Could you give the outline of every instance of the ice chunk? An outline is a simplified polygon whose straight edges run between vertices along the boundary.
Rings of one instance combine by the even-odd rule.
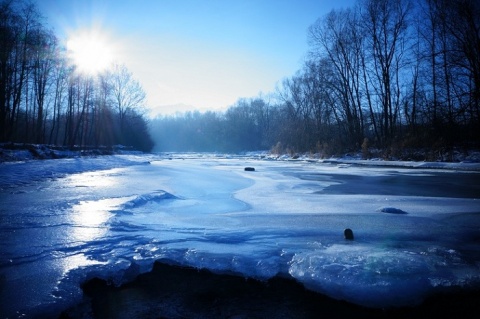
[[[152,202],[160,202],[164,200],[173,199],[178,199],[178,197],[174,196],[174,195],[164,191],[157,191],[159,192],[154,192],[149,194],[141,195],[140,195],[133,199],[127,202],[123,205],[126,208],[137,208]]]

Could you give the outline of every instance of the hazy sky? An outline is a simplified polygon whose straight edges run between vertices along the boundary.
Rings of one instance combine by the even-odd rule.
[[[38,6],[57,35],[64,41],[79,32],[91,31],[101,33],[103,41],[111,48],[116,60],[125,64],[146,91],[149,107],[163,114],[190,109],[223,109],[234,104],[240,97],[253,97],[261,93],[267,94],[273,92],[281,80],[292,75],[300,69],[307,50],[307,29],[311,24],[334,8],[351,7],[355,0],[153,0],[37,0]]]

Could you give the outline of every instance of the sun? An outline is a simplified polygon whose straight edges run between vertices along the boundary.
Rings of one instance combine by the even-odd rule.
[[[73,64],[78,72],[89,75],[96,75],[107,69],[113,63],[113,46],[106,35],[97,30],[87,30],[76,32],[69,37],[67,43],[67,53],[71,63]]]

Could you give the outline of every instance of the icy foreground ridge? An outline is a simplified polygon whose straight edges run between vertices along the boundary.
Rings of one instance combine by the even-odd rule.
[[[30,314],[40,307],[62,307],[81,298],[79,286],[85,279],[98,276],[119,284],[149,270],[155,260],[165,258],[181,264],[221,272],[234,272],[265,280],[281,273],[288,273],[309,288],[339,299],[374,307],[411,305],[419,303],[430,293],[439,289],[480,285],[478,233],[480,229],[480,177],[478,171],[435,170],[421,168],[360,166],[341,163],[321,163],[265,161],[257,159],[200,155],[180,158],[132,155],[94,157],[1,164],[0,169],[0,197],[2,254],[0,264],[2,283],[1,301],[6,315],[21,312]],[[348,241],[342,237],[344,228],[353,228],[356,240]],[[245,171],[243,167],[255,167],[255,171]],[[15,290],[15,296],[7,292]]]

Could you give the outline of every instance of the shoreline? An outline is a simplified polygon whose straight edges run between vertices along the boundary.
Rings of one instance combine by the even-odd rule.
[[[351,154],[349,153],[339,156],[324,157],[319,154],[306,153],[302,154],[275,154],[270,151],[254,152],[247,151],[233,154],[240,154],[244,153],[257,154],[261,154],[253,157],[260,159],[291,161],[303,161],[320,162],[334,164],[353,164],[381,166],[396,166],[398,162],[415,163],[414,167],[429,168],[443,168],[441,164],[464,164],[476,166],[480,163],[480,150],[474,149],[469,150],[455,151],[455,156],[451,157],[439,156],[429,161],[425,158],[414,158],[402,156],[398,158],[382,158],[381,156],[365,158],[360,152]],[[46,144],[18,143],[6,142],[8,143],[0,143],[0,163],[30,160],[40,160],[68,158],[86,156],[96,156],[120,154],[187,154],[190,152],[162,152],[158,153],[152,152],[147,153],[137,150],[132,147],[122,145],[104,146],[59,146]],[[215,152],[206,152],[205,154],[218,154]],[[204,154],[203,152],[192,152],[198,154]],[[417,150],[420,152],[426,152],[426,150]],[[219,154],[230,154],[222,152]]]
[[[72,158],[86,156],[98,156],[120,154],[124,153],[133,154],[133,153],[144,154],[143,152],[135,150],[131,147],[127,147],[122,145],[108,146],[74,146],[72,147],[43,144],[15,143],[0,143],[0,163],[13,162],[29,160],[44,160],[53,159]]]
[[[151,271],[137,276],[134,280],[117,287],[103,279],[93,278],[82,284],[84,298],[82,302],[63,311],[59,317],[63,319],[90,318],[267,318],[407,318],[446,317],[475,318],[480,310],[480,289],[459,288],[433,294],[419,305],[410,307],[388,308],[368,308],[345,301],[333,299],[327,296],[307,289],[300,283],[288,275],[278,275],[265,281],[244,277],[237,274],[217,274],[207,270],[173,264],[166,260],[157,260]]]

